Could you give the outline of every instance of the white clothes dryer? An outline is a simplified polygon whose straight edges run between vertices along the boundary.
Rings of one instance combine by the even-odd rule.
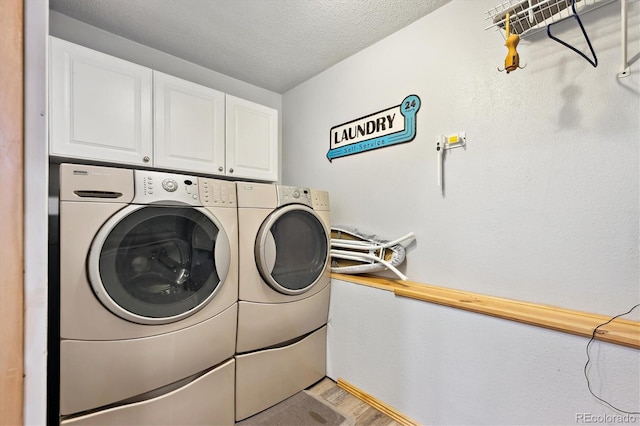
[[[236,421],[241,420],[283,400],[324,377],[326,369],[326,325],[328,316],[330,289],[330,215],[328,192],[306,188],[259,183],[237,182],[239,234],[239,282],[238,329],[236,351]]]
[[[60,164],[60,413],[63,424],[118,423],[154,424],[162,414],[165,424],[189,424],[195,422],[214,424],[233,424],[233,412],[237,310],[238,242],[237,201],[234,183],[208,178],[159,172],[83,165]],[[199,404],[209,405],[207,409],[190,407]]]

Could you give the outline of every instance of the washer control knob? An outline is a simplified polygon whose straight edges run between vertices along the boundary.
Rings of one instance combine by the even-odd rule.
[[[178,186],[177,182],[173,179],[167,178],[168,179],[164,179],[162,183],[162,187],[168,192],[173,192],[177,190]]]
[[[294,190],[292,195],[293,195],[294,198],[298,198],[300,197],[300,193],[299,190],[295,189],[297,190]]]

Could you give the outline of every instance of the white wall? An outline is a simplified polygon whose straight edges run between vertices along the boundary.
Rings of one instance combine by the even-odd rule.
[[[417,235],[417,246],[408,253],[405,272],[411,280],[481,293],[613,315],[639,299],[639,194],[640,82],[640,0],[629,1],[629,58],[635,57],[630,77],[617,79],[620,62],[619,1],[582,17],[601,64],[596,69],[576,54],[540,33],[520,43],[519,50],[524,69],[508,74],[498,72],[506,54],[503,37],[495,30],[485,31],[484,11],[496,5],[495,0],[455,1],[288,92],[283,96],[283,182],[327,189],[331,195],[333,223],[359,226],[391,239],[412,231]],[[421,97],[422,106],[417,116],[417,136],[412,142],[336,159],[331,164],[326,158],[331,127],[395,105],[412,92]],[[444,161],[445,194],[436,186],[436,136],[465,130],[468,148],[449,151]],[[560,34],[572,42],[581,43],[580,37],[573,32]]]
[[[585,348],[587,339],[536,327],[394,296],[392,292],[333,280],[328,335],[328,375],[334,379],[343,378],[422,424],[443,425],[563,425],[591,423],[623,424],[622,421],[588,422],[585,415],[602,416],[622,415],[600,403],[589,393],[583,371],[586,361]],[[588,370],[592,388],[598,395],[622,409],[638,411],[640,366],[640,358],[637,350],[595,341],[590,348],[591,362]],[[627,423],[640,424],[640,416],[635,415]]]
[[[632,60],[631,76],[620,80],[620,34],[619,1],[582,16],[600,63],[597,68],[540,32],[521,43],[518,49],[524,69],[508,74],[498,72],[506,54],[503,37],[495,30],[486,31],[485,11],[500,3],[492,0],[455,1],[284,94],[283,183],[327,189],[331,193],[332,223],[355,225],[391,239],[415,231],[418,243],[409,250],[403,270],[413,281],[613,316],[640,302],[639,211],[640,73],[640,0],[629,1],[629,56]],[[396,299],[389,293],[337,281],[332,296],[329,341],[329,375],[341,377],[422,422],[433,424],[574,424],[576,412],[615,413],[589,395],[582,374],[586,339],[410,300]],[[417,136],[413,142],[328,161],[329,128],[398,104],[410,93],[419,95],[423,104],[417,116]],[[638,412],[640,357],[638,351],[597,343],[597,372],[612,364],[617,373],[599,373],[600,387],[611,400]],[[466,130],[468,148],[449,151],[445,160],[445,193],[436,186],[436,135]],[[586,47],[572,20],[557,26],[554,33],[577,45]],[[639,319],[638,309],[630,318]]]

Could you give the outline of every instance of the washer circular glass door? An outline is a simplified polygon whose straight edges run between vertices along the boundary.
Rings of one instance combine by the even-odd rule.
[[[228,273],[231,253],[228,237],[216,218],[204,208],[173,206],[136,206],[125,207],[109,219],[94,238],[88,258],[87,268],[93,291],[105,307],[123,319],[142,324],[162,324],[177,321],[193,314],[206,305],[220,288]]]
[[[263,279],[275,290],[283,294],[292,295],[303,293],[307,291],[318,282],[325,272],[329,261],[330,253],[330,237],[321,219],[315,211],[307,206],[294,204],[285,206],[273,212],[263,223],[258,232],[254,248],[256,264]]]

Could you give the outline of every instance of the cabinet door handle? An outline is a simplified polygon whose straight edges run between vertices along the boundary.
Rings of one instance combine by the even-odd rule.
[[[233,173],[234,172],[233,168],[230,168],[229,171],[229,173]]]
[[[150,161],[150,157],[146,156],[143,158],[143,162],[148,163]]]
[[[220,166],[218,170],[220,172],[222,172],[224,170],[222,166]]]

